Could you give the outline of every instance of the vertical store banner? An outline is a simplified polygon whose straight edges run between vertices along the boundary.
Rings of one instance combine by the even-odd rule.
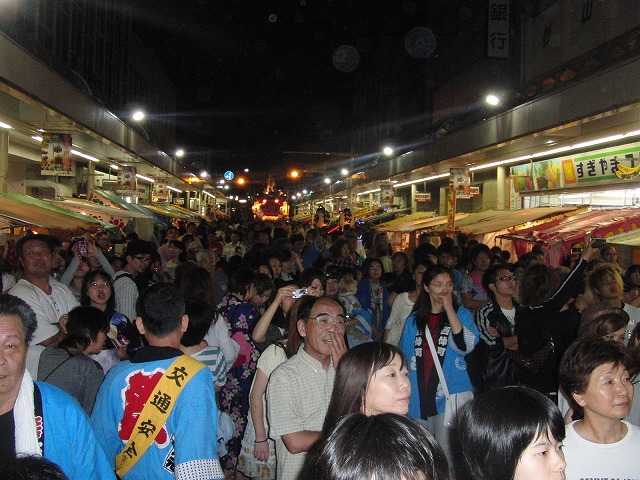
[[[393,183],[386,182],[380,184],[380,203],[383,205],[389,205],[393,203],[394,197]]]
[[[160,204],[168,203],[169,197],[169,190],[168,188],[167,179],[161,178],[156,178],[153,184],[152,197],[152,203],[162,203]]]
[[[73,176],[71,156],[72,134],[52,133],[42,133],[41,156],[41,175]]]
[[[470,188],[471,184],[470,173],[468,168],[451,168],[449,180],[450,180],[450,186],[452,186],[456,194],[456,198],[470,198],[471,194]]]
[[[118,170],[118,180],[116,186],[116,193],[126,196],[135,196],[137,189],[137,176],[136,178],[137,170],[135,167],[123,167]]]
[[[509,58],[509,13],[509,0],[490,0],[488,5],[487,28],[488,35],[487,38],[487,54],[489,58]]]

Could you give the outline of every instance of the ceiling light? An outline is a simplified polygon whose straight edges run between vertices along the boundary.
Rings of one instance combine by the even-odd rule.
[[[177,193],[182,193],[182,190],[176,188],[171,186],[167,186],[168,189]]]
[[[42,142],[43,138],[40,136],[35,135],[31,137],[33,139],[39,142]]]
[[[113,164],[112,165],[111,163],[110,168],[114,170],[119,170],[119,167],[117,165]]]
[[[348,173],[349,173],[347,169],[343,168],[341,171],[341,174],[344,175],[348,175]]]
[[[12,129],[13,128],[9,125],[5,123],[1,122],[0,123],[0,128],[8,129]]]
[[[355,194],[358,196],[373,193],[380,191],[381,191],[381,188],[376,188],[378,189],[374,189],[362,192]]]
[[[145,117],[145,113],[139,109],[132,114],[132,119],[139,122],[140,121],[142,121]]]
[[[393,155],[394,151],[390,146],[387,146],[383,148],[383,152],[386,156],[390,156]]]
[[[179,149],[175,151],[175,156],[179,158],[184,156],[185,152],[183,149]]]
[[[489,94],[485,99],[486,103],[487,103],[492,106],[496,106],[500,103],[500,99],[497,95],[493,94]]]
[[[149,177],[144,176],[140,174],[136,174],[136,177],[149,182],[151,183],[155,182],[153,181],[155,180]]]
[[[200,177],[203,178],[207,178],[209,175],[207,171],[203,170],[202,172],[201,170]]]
[[[208,192],[203,190],[203,192],[202,193],[210,197],[215,199],[215,196]]]
[[[393,185],[393,188],[398,188],[403,186],[410,185],[417,183],[429,181],[450,176],[450,173],[446,173],[438,174],[430,176],[415,180],[399,183]]]
[[[325,178],[324,181],[326,184],[330,184],[331,182],[330,178]]]
[[[94,162],[99,162],[99,159],[95,157],[88,155],[73,149],[71,149],[71,153],[73,154],[81,157]]]

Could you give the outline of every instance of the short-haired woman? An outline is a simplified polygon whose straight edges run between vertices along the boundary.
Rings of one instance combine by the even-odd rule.
[[[567,461],[567,480],[576,480],[584,478],[638,478],[639,469],[637,455],[640,450],[640,428],[620,419],[629,416],[634,394],[628,370],[631,366],[631,358],[625,346],[597,337],[591,337],[574,342],[565,353],[560,366],[560,381],[564,391],[570,394],[576,406],[582,408],[585,417],[567,425],[564,451]]]

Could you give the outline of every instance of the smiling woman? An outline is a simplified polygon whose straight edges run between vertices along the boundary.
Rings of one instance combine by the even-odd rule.
[[[563,389],[571,395],[576,407],[581,407],[584,411],[584,418],[573,422],[567,426],[567,435],[565,441],[565,453],[567,461],[567,479],[592,478],[638,478],[637,452],[640,451],[640,429],[624,420],[619,420],[629,416],[634,394],[628,371],[631,365],[631,359],[625,346],[615,342],[596,337],[576,341],[566,352],[560,365],[560,381]]]

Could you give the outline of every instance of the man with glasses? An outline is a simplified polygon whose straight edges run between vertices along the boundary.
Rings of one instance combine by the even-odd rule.
[[[482,283],[491,301],[476,312],[475,319],[480,335],[480,340],[474,351],[466,358],[470,377],[475,388],[478,393],[487,390],[515,384],[516,366],[507,350],[517,351],[518,339],[514,332],[519,306],[513,298],[517,281],[511,264],[497,264],[489,267],[482,277]]]
[[[138,288],[135,282],[136,277],[147,270],[151,261],[153,250],[151,243],[143,240],[136,240],[129,243],[126,249],[124,256],[126,263],[120,271],[116,272],[113,280],[116,306],[116,310],[122,313],[126,316],[133,322],[136,317],[136,303],[139,296]]]
[[[69,311],[80,304],[77,300],[70,288],[51,277],[53,266],[55,245],[60,243],[58,239],[49,235],[27,235],[19,240],[16,245],[16,249],[23,272],[22,278],[7,292],[24,300],[36,314],[37,326],[28,350],[27,361],[27,370],[36,379],[40,354],[45,347],[58,341],[61,320],[65,322]]]
[[[282,364],[271,374],[267,391],[268,416],[270,428],[270,436],[276,441],[277,471],[277,478],[286,479],[297,479],[304,464],[306,454],[320,437],[320,434],[332,392],[336,368],[341,357],[346,351],[344,338],[346,321],[344,309],[333,299],[326,297],[307,297],[301,299],[297,309],[297,329],[304,342],[296,354]]]

